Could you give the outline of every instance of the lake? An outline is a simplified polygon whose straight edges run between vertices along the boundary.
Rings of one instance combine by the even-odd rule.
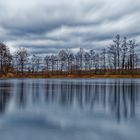
[[[10,79],[6,80],[0,80],[0,140],[139,140],[140,134],[140,79]]]

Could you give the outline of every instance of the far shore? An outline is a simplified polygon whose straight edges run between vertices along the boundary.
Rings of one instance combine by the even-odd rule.
[[[16,78],[18,79],[19,78],[140,78],[140,74],[51,74],[53,73],[49,74],[45,73],[47,74],[36,73],[30,74],[28,73],[24,74],[26,73],[22,74],[9,73],[1,75],[0,74],[0,79]]]

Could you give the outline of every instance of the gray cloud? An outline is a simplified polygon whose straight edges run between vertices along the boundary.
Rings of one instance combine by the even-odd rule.
[[[140,33],[140,8],[140,0],[114,0],[116,1],[108,0],[76,0],[72,2],[64,0],[54,0],[50,1],[42,0],[26,0],[22,1],[18,0],[7,0],[3,1],[0,1],[0,39],[8,44],[13,53],[17,47],[24,47],[29,49],[31,53],[41,54],[50,53],[56,53],[60,50],[70,48],[74,50],[75,49],[80,47],[88,49],[92,48],[99,49],[103,47],[107,47],[111,41],[112,37],[119,33],[120,35],[125,36],[125,35],[131,38],[135,38],[139,43]]]

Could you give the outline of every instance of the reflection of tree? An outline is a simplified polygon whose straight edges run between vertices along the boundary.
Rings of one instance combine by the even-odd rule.
[[[5,82],[7,83],[1,83],[0,81],[0,113],[3,113],[5,110],[7,104],[9,100],[11,95],[10,96],[11,90],[11,88],[12,86],[10,82],[9,83]]]
[[[16,100],[17,106],[22,107],[27,107],[28,103],[33,104],[37,102],[40,103],[43,98],[43,102],[45,99],[45,103],[49,103],[57,105],[62,107],[73,106],[75,105],[79,107],[79,109],[91,109],[91,111],[100,107],[102,107],[102,109],[106,109],[113,113],[117,120],[120,121],[120,120],[135,116],[135,110],[136,104],[139,98],[139,93],[138,95],[139,88],[140,90],[139,84],[132,80],[128,82],[121,80],[117,79],[119,80],[110,80],[110,82],[103,81],[99,82],[95,80],[94,82],[80,81],[76,82],[68,80],[65,81],[61,80],[59,82],[56,80],[45,80],[45,84],[44,82],[43,85],[38,82],[34,82],[32,81],[29,85],[26,80],[25,82],[24,80],[16,84],[17,89],[16,94]],[[6,82],[1,82],[0,85],[0,112],[3,112],[10,98],[11,88],[13,87],[10,83]]]
[[[118,120],[119,122],[121,118],[124,117],[125,119],[129,117],[130,116],[135,116],[135,110],[136,100],[136,96],[138,96],[137,92],[138,90],[138,85],[135,86],[135,83],[131,81],[129,84],[121,83],[118,80],[118,82],[113,84],[112,87],[112,89],[109,96],[111,102],[109,102],[109,104],[111,108],[111,110],[115,113]]]
[[[24,107],[26,104],[26,94],[25,87],[26,89],[25,84],[25,82],[24,81],[20,81],[22,82],[17,85],[18,86],[17,89],[18,89],[17,94],[17,100],[16,100],[18,105]]]
[[[33,81],[32,86],[32,99],[33,103],[37,102],[39,99],[39,83],[34,83]]]
[[[120,80],[115,80],[117,81],[108,83],[104,82],[98,83],[96,81],[91,83],[79,82],[75,83],[69,82],[71,81],[58,83],[52,82],[50,83],[48,82],[45,87],[46,99],[47,101],[57,103],[60,105],[65,106],[72,105],[76,103],[81,109],[85,107],[88,107],[92,109],[101,105],[102,105],[103,108],[108,108],[116,117],[119,122],[122,118],[126,119],[129,117],[135,116],[135,111],[136,101],[138,94],[137,94],[139,87],[138,88],[139,85],[133,81],[126,83]]]

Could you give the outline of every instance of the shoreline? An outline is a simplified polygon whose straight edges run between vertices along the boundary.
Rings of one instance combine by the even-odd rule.
[[[9,74],[1,75],[0,76],[0,80],[3,79],[10,79],[14,78],[12,79],[17,78],[15,79],[26,78],[37,79],[42,78],[44,79],[63,78],[61,79],[65,78],[69,78],[67,79],[74,78],[89,78],[93,79],[98,78],[140,78],[140,74],[123,74],[125,75],[121,74],[58,74],[60,75],[54,74],[19,74],[7,73]]]

